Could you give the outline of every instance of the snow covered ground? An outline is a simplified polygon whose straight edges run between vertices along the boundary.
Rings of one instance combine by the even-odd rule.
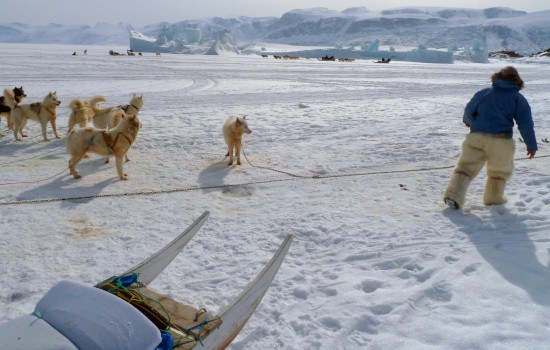
[[[467,129],[460,123],[464,105],[477,90],[488,85],[491,74],[510,62],[496,60],[488,64],[460,63],[445,65],[398,62],[382,65],[367,61],[348,63],[310,60],[284,61],[251,56],[192,56],[180,55],[108,56],[109,49],[125,52],[123,47],[88,47],[87,57],[78,46],[0,44],[1,88],[23,85],[29,102],[40,101],[50,91],[56,90],[63,103],[58,112],[58,127],[65,136],[69,112],[66,106],[71,99],[103,94],[112,105],[127,103],[134,92],[143,94],[142,131],[124,168],[131,175],[129,181],[118,181],[113,161],[106,166],[98,155],[82,161],[78,168],[84,178],[75,181],[65,170],[68,160],[63,139],[42,143],[37,123],[28,124],[29,137],[17,144],[10,133],[0,140],[0,321],[30,313],[43,294],[61,278],[78,279],[90,285],[133,266],[176,236],[205,210],[211,211],[210,219],[184,251],[153,284],[154,288],[182,301],[216,312],[229,303],[261,269],[288,232],[296,236],[288,255],[260,306],[230,349],[542,349],[550,342],[550,144],[540,142],[536,159],[525,160],[525,146],[518,141],[516,171],[507,188],[508,204],[486,208],[481,202],[484,174],[472,183],[465,212],[447,209],[441,198]],[[523,92],[532,105],[538,140],[550,137],[550,59],[541,58],[513,61],[527,84]],[[221,128],[225,117],[245,113],[253,133],[245,136],[243,165],[227,167]],[[85,198],[37,203],[31,201],[70,197]],[[0,129],[7,133],[4,119]]]

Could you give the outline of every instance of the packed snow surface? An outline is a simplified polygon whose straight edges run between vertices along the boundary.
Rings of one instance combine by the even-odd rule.
[[[492,61],[488,64],[457,63],[449,65],[397,62],[381,65],[364,59],[349,63],[312,60],[277,60],[251,56],[198,56],[180,55],[108,56],[108,49],[125,52],[123,47],[86,47],[73,46],[0,44],[1,88],[23,86],[29,102],[41,101],[48,92],[55,90],[62,101],[57,120],[59,132],[65,137],[71,99],[105,95],[109,105],[127,104],[134,93],[143,94],[144,106],[139,115],[143,126],[124,166],[130,180],[118,181],[113,159],[108,165],[95,154],[77,165],[83,179],[75,180],[68,173],[65,139],[42,142],[39,124],[29,121],[26,139],[15,143],[2,117],[0,145],[0,322],[31,313],[36,302],[61,278],[75,279],[91,285],[133,266],[170,241],[205,211],[211,211],[210,219],[173,263],[150,286],[174,298],[216,312],[226,306],[253,279],[289,232],[296,236],[291,249],[261,304],[230,349],[545,349],[550,341],[550,144],[540,140],[550,137],[550,62],[548,58]],[[531,104],[540,148],[536,158],[528,161],[517,131],[516,171],[507,187],[508,204],[489,207],[482,205],[483,173],[472,183],[464,212],[446,208],[441,198],[467,130],[461,122],[464,105],[478,89],[488,86],[490,75],[509,63],[517,67],[525,82],[523,93]],[[245,114],[253,133],[244,137],[242,165],[227,166],[226,150],[221,131],[225,117]]]

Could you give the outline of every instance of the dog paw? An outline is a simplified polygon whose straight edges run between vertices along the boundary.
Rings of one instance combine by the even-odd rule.
[[[232,162],[230,162],[229,161],[228,166],[230,166],[234,163]]]
[[[80,179],[82,176],[79,174],[75,174],[72,176],[76,179]]]
[[[129,176],[129,175],[125,173],[120,179],[123,180],[128,180]]]

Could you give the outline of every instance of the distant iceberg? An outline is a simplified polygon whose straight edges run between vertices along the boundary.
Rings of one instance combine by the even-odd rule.
[[[136,52],[173,52],[175,48],[175,43],[172,42],[170,43],[167,42],[161,45],[158,44],[158,39],[154,37],[147,36],[137,31],[131,30],[129,38],[130,40],[130,49]]]
[[[148,36],[133,30],[130,31],[130,49],[136,52],[152,52],[173,53],[218,55],[228,53],[239,54],[235,40],[229,30],[223,30],[218,33],[215,38],[206,40],[201,40],[201,36],[200,29],[186,28],[178,31],[179,37],[176,39],[167,40],[167,35],[173,37],[167,33],[164,36],[161,30],[161,34],[157,37]]]

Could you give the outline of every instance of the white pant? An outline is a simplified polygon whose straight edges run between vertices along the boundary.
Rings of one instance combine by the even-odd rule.
[[[507,182],[513,173],[514,167],[513,161],[515,152],[515,142],[512,138],[497,137],[492,134],[482,133],[470,133],[465,138],[462,144],[462,152],[453,172],[452,176],[444,195],[444,198],[449,198],[455,201],[462,208],[464,204],[467,190],[470,183],[479,173],[487,162],[487,180],[484,192],[483,202],[487,205],[493,205],[502,204],[507,201],[504,195],[504,190]]]

